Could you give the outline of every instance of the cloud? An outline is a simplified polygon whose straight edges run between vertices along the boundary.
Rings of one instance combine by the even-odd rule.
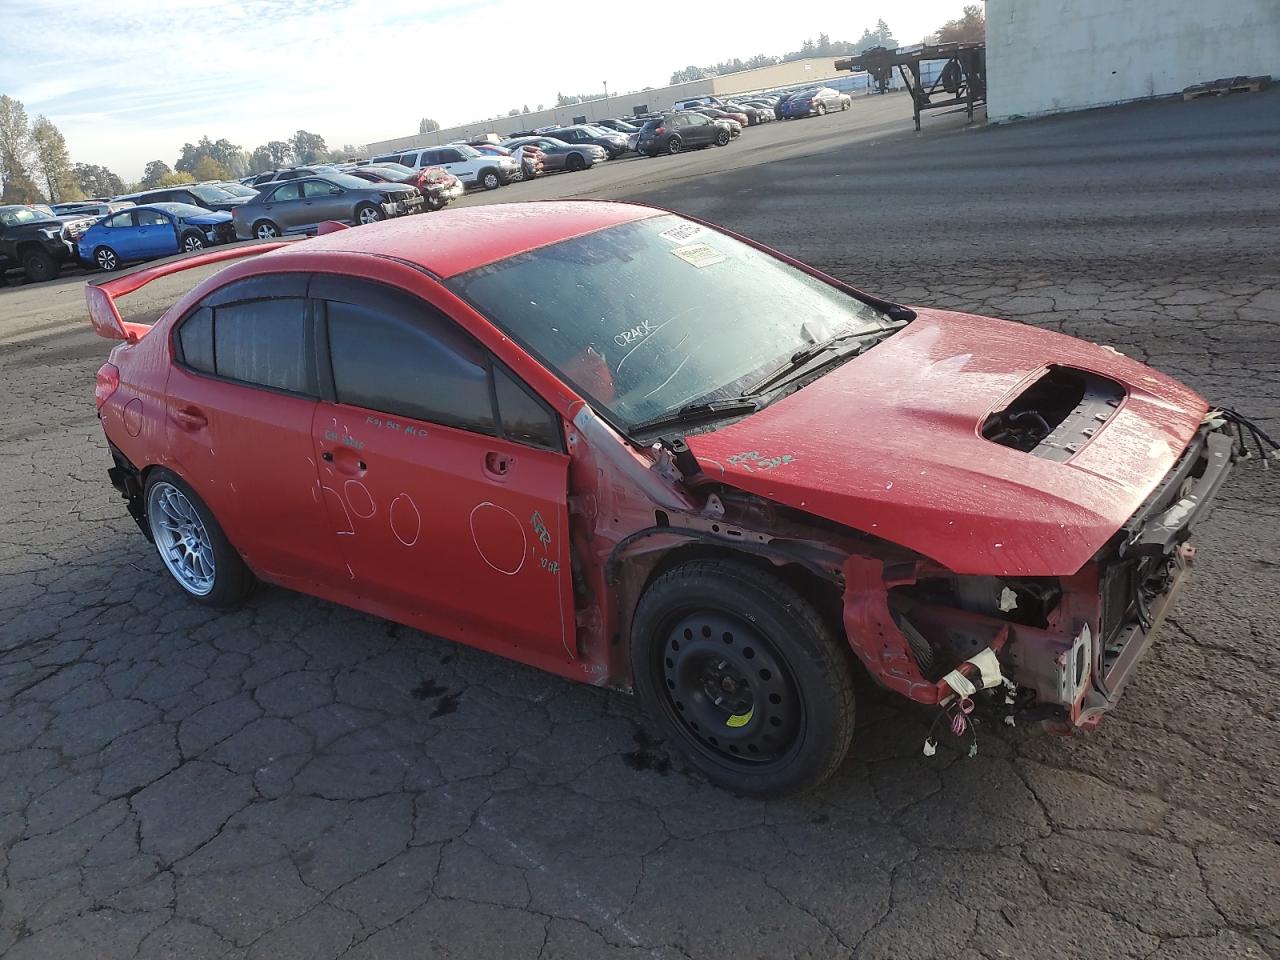
[[[413,134],[421,117],[430,116],[447,126],[502,114],[510,108],[554,102],[557,93],[621,92],[664,84],[673,69],[759,53],[781,54],[824,31],[835,39],[855,39],[882,14],[870,4],[834,4],[781,18],[776,2],[702,2],[692,17],[687,2],[652,0],[642,8],[602,0],[547,3],[516,0],[428,3],[393,0],[238,0],[213,5],[204,0],[114,0],[111,4],[26,0],[0,10],[0,31],[9,49],[0,64],[0,90],[24,101],[31,116],[44,112],[62,128],[76,161],[102,163],[135,178],[149,158],[172,163],[184,142],[224,136],[246,148],[305,129],[322,134],[332,146]],[[910,43],[959,12],[960,0],[922,0],[887,18],[901,41]]]

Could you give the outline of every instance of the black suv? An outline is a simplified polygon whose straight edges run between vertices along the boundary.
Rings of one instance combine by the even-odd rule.
[[[0,205],[0,284],[6,271],[20,267],[31,281],[46,281],[58,276],[62,264],[75,259],[74,228],[77,232],[93,222],[82,217],[55,217],[26,205]]]

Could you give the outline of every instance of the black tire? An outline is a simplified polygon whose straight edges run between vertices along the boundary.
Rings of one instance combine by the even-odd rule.
[[[585,159],[580,153],[572,153],[566,158],[565,169],[570,172],[578,172],[586,168],[586,163]]]
[[[106,272],[111,272],[120,268],[120,260],[117,253],[109,246],[103,245],[96,248],[94,252],[94,261],[97,267]]]
[[[715,141],[717,145],[722,147],[727,145],[730,141],[731,137],[728,131],[721,130],[718,134]]]
[[[195,509],[207,533],[214,560],[214,574],[212,587],[207,593],[197,594],[165,565],[173,580],[191,600],[211,607],[224,609],[238,606],[254,589],[257,581],[236,550],[229,542],[213,514],[189,485],[174,473],[162,468],[154,468],[149,472],[144,487],[143,502],[147,507],[147,522],[160,552],[160,540],[156,537],[158,518],[152,515],[150,505],[159,485],[167,485],[178,490]]]
[[[484,189],[489,190],[494,190],[502,186],[502,180],[498,172],[494,169],[490,168],[486,168],[479,173],[477,180]]]
[[[253,239],[269,239],[281,236],[280,228],[274,223],[268,220],[260,220],[253,225],[252,230]]]
[[[204,237],[199,233],[195,231],[188,231],[182,238],[181,244],[183,252],[188,253],[204,249],[206,245]]]
[[[35,248],[23,252],[21,259],[24,272],[29,280],[33,282],[44,282],[53,279],[58,276],[59,270],[56,260],[45,249]]]
[[[711,782],[747,796],[776,797],[811,790],[832,775],[845,757],[853,734],[855,709],[853,675],[847,646],[799,592],[768,572],[734,560],[698,560],[679,565],[656,579],[640,599],[632,627],[630,650],[635,692],[660,729]]]
[[[667,148],[667,153],[671,155],[677,154],[681,151],[683,146],[682,139],[678,136],[673,135],[668,141]]]

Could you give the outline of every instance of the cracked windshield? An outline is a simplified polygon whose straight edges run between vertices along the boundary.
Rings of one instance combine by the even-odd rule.
[[[541,356],[615,422],[630,428],[692,403],[740,395],[806,345],[842,335],[893,329],[894,325],[872,307],[747,244],[672,214],[623,224],[530,252],[458,277],[450,284],[525,346]]]

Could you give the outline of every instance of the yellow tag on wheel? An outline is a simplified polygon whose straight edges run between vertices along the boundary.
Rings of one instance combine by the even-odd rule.
[[[726,726],[733,728],[740,728],[746,725],[752,718],[754,711],[754,706],[746,714],[733,715],[726,720]]]

